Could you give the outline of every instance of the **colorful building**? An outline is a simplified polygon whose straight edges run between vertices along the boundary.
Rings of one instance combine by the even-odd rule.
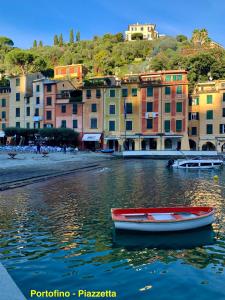
[[[154,24],[143,24],[135,23],[137,24],[132,24],[128,25],[128,29],[129,30],[125,31],[125,39],[128,41],[132,41],[134,38],[134,34],[138,33],[138,34],[142,35],[142,38],[140,39],[146,40],[150,40],[157,39],[159,36],[158,32],[156,30],[156,25]]]
[[[191,149],[196,150],[217,150],[218,152],[225,151],[225,80],[217,80],[215,81],[211,81],[200,83],[196,85],[193,93],[190,99],[189,114],[189,135],[190,145]]]
[[[87,69],[81,64],[71,64],[73,65],[58,66],[54,67],[54,79],[58,80],[67,79],[73,79],[77,81],[78,82],[82,82],[82,80],[87,72]]]
[[[140,75],[141,84],[141,105],[142,109],[141,114],[141,121],[142,125],[141,130],[142,135],[141,140],[142,149],[165,150],[163,149],[174,150],[178,149],[185,150],[189,150],[188,133],[188,126],[187,122],[188,114],[188,89],[187,72],[183,70],[171,70],[169,71],[162,71],[145,74]]]
[[[28,128],[34,128],[36,121],[35,119],[36,99],[33,98],[33,81],[44,77],[41,73],[34,73],[32,74],[27,74],[23,76],[10,77],[10,84],[11,90],[9,102],[9,127]]]
[[[56,127],[56,105],[57,85],[57,81],[53,80],[48,80],[46,79],[43,84],[44,84],[44,101],[43,120],[43,127],[48,128]]]
[[[9,107],[10,91],[11,91],[10,87],[0,87],[0,138],[2,134],[3,136],[2,130],[3,130],[7,127],[9,127]]]
[[[82,90],[76,89],[72,83],[68,79],[63,81],[58,81],[56,85],[57,89],[55,108],[56,108],[56,127],[61,128],[69,128],[73,129],[78,132],[83,133],[83,124],[82,119],[83,111],[82,94]]]

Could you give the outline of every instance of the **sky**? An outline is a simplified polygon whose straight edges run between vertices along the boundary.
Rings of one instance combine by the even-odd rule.
[[[65,41],[69,40],[69,32],[71,28],[75,32],[79,30],[81,35],[81,39],[91,39],[95,35],[102,35],[106,33],[111,33],[124,32],[127,28],[128,24],[138,23],[151,23],[156,24],[158,33],[173,36],[180,34],[191,36],[192,32],[195,28],[205,28],[209,31],[209,36],[215,41],[225,46],[225,20],[224,16],[225,10],[225,0],[219,0],[131,0],[35,0],[0,0],[0,35],[6,36],[10,38],[14,41],[15,46],[23,48],[30,48],[35,40],[42,40],[45,45],[52,45],[54,35],[62,33]]]

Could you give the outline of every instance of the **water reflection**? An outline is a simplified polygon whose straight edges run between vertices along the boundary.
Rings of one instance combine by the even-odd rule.
[[[184,288],[183,280],[189,273],[189,279],[198,291],[206,296],[214,297],[215,288],[205,293],[201,286],[201,282],[207,280],[211,285],[219,286],[218,293],[225,295],[222,288],[225,278],[224,272],[225,260],[225,170],[218,170],[219,179],[216,183],[213,179],[214,171],[194,172],[187,172],[165,169],[165,161],[136,160],[119,161],[108,162],[104,169],[67,176],[17,189],[0,193],[0,254],[1,260],[26,295],[28,296],[28,289],[69,289],[73,286],[86,289],[107,288],[116,289],[120,295],[118,299],[158,299],[159,291],[163,299],[167,299],[169,287]],[[212,229],[208,228],[201,229],[195,233],[179,234],[172,234],[172,238],[167,236],[159,236],[140,233],[136,236],[130,233],[114,233],[110,212],[111,207],[140,207],[173,206],[178,205],[208,205],[216,208],[216,221]],[[194,297],[190,290],[184,298],[186,300]],[[170,299],[176,299],[176,294]],[[152,285],[151,289],[144,288]]]
[[[167,233],[159,232],[161,233],[140,232],[120,230],[114,230],[113,235],[113,241],[114,247],[123,247],[127,249],[132,250],[147,248],[170,249],[189,249],[201,246],[214,244],[215,240],[215,234],[211,226],[207,226],[199,229],[188,231],[173,232]]]

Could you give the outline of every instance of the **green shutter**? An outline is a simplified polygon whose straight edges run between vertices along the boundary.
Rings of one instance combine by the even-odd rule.
[[[182,102],[177,102],[176,105],[176,112],[182,112]]]
[[[122,97],[127,97],[128,95],[128,90],[129,89],[125,88],[123,89],[122,90]]]
[[[176,131],[178,132],[182,131],[182,120],[176,120]]]
[[[181,81],[182,79],[182,75],[180,74],[181,75],[177,75],[177,80]]]
[[[110,89],[110,97],[115,97],[115,90],[114,89]]]
[[[182,94],[182,86],[177,86],[176,93],[178,94]]]
[[[135,96],[133,97],[137,96],[137,88],[132,88],[132,96]]]
[[[171,87],[167,86],[165,88],[165,95],[170,95],[170,88]]]
[[[199,105],[199,97],[197,97],[196,100],[196,105]]]
[[[147,90],[147,97],[152,97],[153,95],[153,87],[148,87]]]
[[[169,103],[165,103],[165,113],[170,113],[171,111],[171,104]]]
[[[165,77],[165,81],[171,81],[171,75],[166,75]]]
[[[170,132],[170,120],[165,120],[164,122],[164,126],[165,132]]]
[[[207,95],[207,104],[212,104],[213,102],[213,96],[211,95]]]
[[[211,124],[207,124],[206,127],[206,133],[208,134],[212,134],[213,132],[213,125]]]
[[[206,118],[209,119],[213,119],[213,110],[208,110],[206,113]]]

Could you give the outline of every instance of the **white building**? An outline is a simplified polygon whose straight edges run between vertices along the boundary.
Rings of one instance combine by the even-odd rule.
[[[156,30],[156,25],[154,24],[142,24],[136,23],[138,24],[134,24],[128,25],[128,29],[129,30],[125,31],[125,38],[127,41],[131,41],[135,39],[135,34],[140,34],[140,39],[146,40],[150,40],[157,39],[159,36],[158,32]],[[141,36],[142,34],[142,38]]]

